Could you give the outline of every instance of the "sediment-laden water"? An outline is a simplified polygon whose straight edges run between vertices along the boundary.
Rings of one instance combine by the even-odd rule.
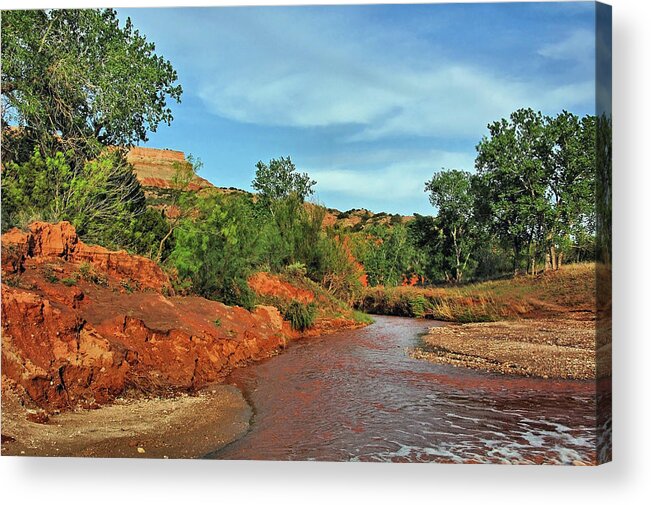
[[[249,434],[207,457],[226,459],[434,462],[456,463],[471,462],[572,464],[577,462],[592,463],[595,458],[595,382],[508,377],[412,359],[405,351],[419,344],[419,336],[437,322],[392,317],[376,316],[376,323],[363,329],[306,339],[293,345],[278,357],[234,371],[229,381],[242,389],[255,411]]]

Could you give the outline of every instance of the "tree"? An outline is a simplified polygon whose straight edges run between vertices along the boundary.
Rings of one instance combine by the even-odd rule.
[[[558,117],[546,119],[554,144],[549,172],[549,188],[553,210],[548,231],[549,266],[554,269],[559,268],[562,262],[564,245],[573,242],[576,246],[590,240],[595,234],[595,182],[596,160],[596,122],[594,115],[581,118],[564,110]]]
[[[531,109],[520,109],[511,114],[509,119],[503,119],[488,125],[490,137],[484,137],[477,146],[478,155],[475,164],[478,172],[482,178],[482,192],[490,211],[487,215],[489,228],[513,248],[514,256],[514,267],[516,271],[523,251],[527,251],[528,269],[535,274],[537,256],[539,252],[538,246],[545,234],[545,226],[549,222],[551,207],[548,197],[548,189],[549,167],[553,143],[550,139],[542,114]]]
[[[468,172],[457,170],[447,170],[435,174],[431,180],[425,184],[425,190],[430,192],[429,198],[432,205],[437,208],[437,217],[436,221],[440,234],[439,240],[445,258],[453,257],[452,265],[454,270],[453,278],[456,283],[461,281],[467,268],[475,243],[473,234],[475,226],[474,219],[475,195],[472,188],[473,176]]]
[[[264,205],[270,206],[273,201],[282,200],[294,195],[300,203],[304,202],[306,198],[314,193],[313,187],[317,182],[312,180],[307,173],[297,173],[295,166],[288,155],[288,158],[272,159],[268,165],[260,161],[256,165],[256,172],[255,177],[252,183],[252,187],[258,191],[261,200]]]
[[[125,163],[119,152],[113,151],[104,152],[96,159],[87,162],[76,171],[71,168],[69,161],[63,153],[43,157],[36,147],[30,159],[22,163],[8,162],[2,173],[3,200],[2,204],[3,230],[12,226],[22,227],[35,220],[44,220],[54,222],[65,220],[71,222],[76,228],[80,236],[89,241],[115,247],[126,247],[140,254],[150,254],[160,232],[163,219],[158,213],[147,208],[144,194],[130,165]]]
[[[170,195],[170,200],[164,212],[167,225],[167,230],[160,240],[157,255],[157,261],[162,261],[167,242],[172,237],[175,230],[184,219],[193,213],[196,199],[196,195],[188,190],[190,184],[201,167],[202,163],[199,159],[195,160],[192,155],[188,155],[187,161],[181,163],[175,162],[173,166],[175,173],[171,180]]]
[[[376,225],[369,228],[366,233],[356,244],[356,255],[362,263],[367,274],[368,282],[371,286],[381,285],[388,286],[397,286],[403,281],[404,277],[413,272],[414,261],[416,253],[405,225],[400,224],[390,227],[382,225]]]
[[[197,197],[192,212],[184,217],[174,231],[175,247],[168,260],[177,270],[179,279],[187,289],[199,295],[229,304],[236,304],[252,310],[255,303],[255,298],[246,281],[254,266],[258,264],[260,253],[259,226],[255,221],[253,207],[245,196],[212,194]]]
[[[547,257],[546,266],[557,269],[562,261],[563,251],[578,246],[583,248],[593,240],[595,227],[595,181],[596,145],[595,118],[589,115],[581,119],[565,111],[553,118],[537,113],[530,109],[519,109],[508,118],[488,125],[490,136],[484,137],[477,147],[476,167],[480,176],[478,190],[481,194],[479,215],[485,217],[488,229],[513,247],[515,271],[523,250],[527,253],[528,270],[534,275],[540,257]]]
[[[182,87],[175,84],[177,75],[170,62],[155,54],[155,46],[133,28],[129,18],[122,27],[113,9],[89,10],[32,10],[2,11],[2,128],[4,160],[25,161],[31,154],[33,145],[39,145],[43,154],[52,154],[56,151],[73,152],[83,160],[95,157],[101,145],[128,146],[147,139],[147,131],[156,131],[159,122],[170,123],[173,118],[166,99],[180,100]]]

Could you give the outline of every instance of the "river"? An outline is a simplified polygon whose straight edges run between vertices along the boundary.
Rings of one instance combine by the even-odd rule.
[[[243,391],[254,411],[250,430],[244,437],[206,457],[221,459],[426,462],[457,463],[540,463],[556,464],[589,463],[595,459],[595,386],[593,381],[548,380],[507,376],[436,364],[410,358],[406,349],[419,345],[420,337],[429,327],[444,323],[375,315],[375,323],[367,327],[298,341],[278,356],[234,371],[229,380]]]

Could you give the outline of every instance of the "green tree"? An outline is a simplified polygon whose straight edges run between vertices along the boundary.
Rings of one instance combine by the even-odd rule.
[[[416,252],[408,233],[407,227],[401,224],[390,227],[379,225],[370,226],[362,236],[358,236],[355,246],[355,256],[360,259],[367,274],[369,285],[374,286],[378,285],[391,286],[400,285],[404,278],[414,271]]]
[[[255,177],[252,183],[252,187],[258,192],[260,198],[264,205],[271,206],[271,203],[278,200],[282,200],[294,195],[300,204],[308,197],[314,193],[313,187],[317,182],[312,180],[307,173],[300,173],[296,172],[296,167],[288,155],[288,158],[272,159],[268,165],[260,161],[256,165],[256,172]]]
[[[446,271],[446,277],[450,277],[456,282],[460,282],[468,268],[472,253],[476,244],[476,226],[474,217],[475,201],[475,194],[473,190],[473,176],[468,172],[457,170],[446,170],[435,174],[431,180],[425,184],[425,191],[429,192],[430,203],[437,209],[438,242],[445,258],[452,258],[451,264],[453,272],[451,277]]]
[[[564,111],[556,117],[547,119],[549,129],[554,143],[549,170],[549,185],[551,204],[553,209],[548,228],[547,242],[549,266],[554,269],[559,268],[568,245],[585,248],[585,242],[590,243],[595,231],[595,181],[596,159],[596,124],[594,116],[587,116],[581,119],[576,115]]]
[[[182,90],[176,83],[177,75],[170,62],[155,54],[155,47],[133,27],[129,18],[122,27],[113,9],[62,10],[46,10],[2,11],[2,127],[4,160],[24,161],[30,156],[34,145],[39,145],[43,154],[52,154],[56,151],[73,152],[84,160],[96,156],[100,145],[128,146],[147,139],[147,131],[156,131],[159,122],[170,123],[173,117],[167,102],[168,98],[179,101]]]
[[[43,156],[36,147],[31,157],[23,163],[8,162],[2,173],[3,200],[2,204],[3,230],[13,226],[23,227],[35,220],[55,222],[65,220],[72,223],[81,237],[89,241],[112,247],[125,247],[136,253],[152,255],[152,244],[159,242],[158,235],[164,222],[160,214],[147,208],[144,194],[130,165],[126,163],[119,152],[107,150],[94,160],[88,161],[77,170],[73,169],[65,155],[60,152],[51,157]]]
[[[169,264],[175,267],[182,286],[196,294],[232,305],[236,304],[251,309],[255,303],[255,298],[247,283],[248,276],[252,273],[254,266],[259,264],[260,254],[259,227],[255,220],[253,205],[244,197],[213,194],[196,198],[192,213],[185,216],[174,231],[175,247],[168,260]]]
[[[555,117],[548,117],[527,108],[513,112],[510,117],[488,125],[490,136],[484,137],[477,147],[476,167],[481,177],[476,189],[480,194],[478,216],[483,216],[490,230],[513,248],[514,269],[517,269],[522,253],[526,252],[528,270],[533,274],[537,269],[537,261],[544,258],[546,267],[558,268],[566,250],[591,248],[595,232],[595,183],[596,145],[595,118],[589,115],[581,119],[565,111]]]
[[[159,262],[163,259],[167,244],[176,229],[184,219],[188,217],[194,211],[194,207],[196,200],[196,193],[188,191],[191,182],[202,165],[200,160],[195,160],[192,155],[188,155],[187,161],[181,163],[175,162],[173,166],[175,173],[171,180],[170,195],[170,200],[164,212],[167,225],[167,230],[162,236],[159,243],[158,252],[156,257]]]
[[[526,252],[528,270],[535,272],[537,255],[541,252],[538,247],[546,235],[545,227],[549,221],[552,209],[548,196],[549,167],[553,145],[542,114],[531,109],[521,109],[511,114],[509,119],[503,119],[488,125],[490,136],[484,137],[477,146],[478,155],[475,164],[483,187],[479,190],[490,211],[486,213],[489,229],[513,248],[514,270],[517,270],[522,253]]]

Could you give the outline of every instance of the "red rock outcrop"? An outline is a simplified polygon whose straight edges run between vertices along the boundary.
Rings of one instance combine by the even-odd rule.
[[[46,410],[64,409],[78,405],[89,406],[106,403],[129,389],[150,393],[159,393],[174,390],[191,390],[207,383],[220,380],[231,368],[274,354],[286,344],[289,329],[275,308],[258,307],[253,313],[200,298],[166,297],[150,292],[123,294],[100,287],[87,297],[76,309],[48,298],[40,293],[2,285],[2,374],[23,388],[29,399]],[[133,308],[123,312],[126,305]]]
[[[74,227],[69,223],[64,221],[59,223],[36,222],[31,224],[27,233],[13,228],[2,236],[3,259],[2,266],[3,271],[14,273],[22,271],[26,260],[30,259],[45,262],[57,259],[77,264],[87,263],[96,270],[120,280],[137,283],[139,287],[158,291],[171,290],[171,284],[168,277],[158,264],[146,258],[129,254],[125,251],[112,251],[100,246],[86,244],[79,240]]]
[[[133,165],[136,175],[142,186],[149,187],[164,188],[168,188],[172,187],[172,181],[176,173],[176,168],[177,164],[188,163],[183,152],[165,149],[159,149],[140,147],[132,147],[127,154],[127,160]],[[201,189],[214,187],[210,182],[196,175],[195,175],[187,188],[192,191],[197,191]]]
[[[267,296],[289,301],[294,300],[303,303],[308,303],[314,301],[315,297],[311,291],[301,289],[283,281],[278,276],[264,272],[258,272],[249,278],[248,283],[251,288],[258,294],[262,296]]]
[[[2,308],[2,371],[3,383],[16,384],[26,399],[49,411],[105,403],[129,390],[156,393],[192,389],[220,379],[232,368],[273,354],[286,345],[287,339],[300,336],[291,330],[276,308],[259,306],[253,312],[197,297],[164,296],[162,292],[169,293],[169,280],[159,266],[148,259],[84,244],[69,223],[33,223],[27,232],[12,230],[2,236],[3,261]],[[104,275],[100,282],[96,277],[80,275],[84,263],[91,265],[95,275]]]
[[[48,411],[104,404],[129,391],[163,395],[178,390],[191,390],[221,379],[234,367],[275,354],[292,339],[352,326],[356,323],[345,318],[321,319],[311,330],[301,333],[293,330],[275,307],[259,306],[252,312],[195,296],[172,296],[169,278],[157,264],[148,259],[84,244],[69,223],[33,223],[27,232],[13,229],[2,236],[2,383],[23,394],[23,399]],[[269,274],[258,274],[253,279],[254,286],[269,294],[309,302],[315,300],[315,293],[294,287]]]

